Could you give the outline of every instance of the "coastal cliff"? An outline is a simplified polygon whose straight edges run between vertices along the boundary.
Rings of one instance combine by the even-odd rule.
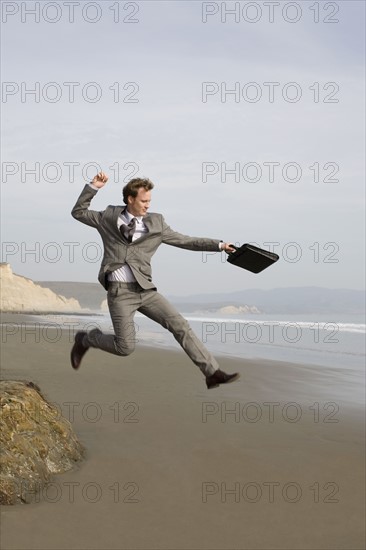
[[[30,279],[14,274],[9,263],[2,263],[0,266],[0,310],[4,312],[25,312],[29,313],[48,312],[69,312],[80,311],[81,307],[78,301],[73,298],[66,298],[53,292],[49,288],[44,288],[36,284]]]

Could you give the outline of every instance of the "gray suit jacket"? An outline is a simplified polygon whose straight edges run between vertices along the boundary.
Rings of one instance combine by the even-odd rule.
[[[108,273],[127,263],[139,284],[145,289],[152,289],[157,288],[152,281],[152,277],[150,261],[160,244],[164,243],[173,246],[196,251],[219,251],[219,244],[220,240],[187,236],[174,231],[166,223],[161,214],[149,212],[142,218],[149,231],[130,243],[123,237],[117,226],[118,217],[125,206],[116,206],[110,205],[103,211],[88,210],[91,201],[98,191],[94,190],[90,185],[86,184],[71,212],[72,216],[79,221],[96,228],[100,234],[104,247],[104,253],[98,277],[99,281],[104,288],[108,290]]]

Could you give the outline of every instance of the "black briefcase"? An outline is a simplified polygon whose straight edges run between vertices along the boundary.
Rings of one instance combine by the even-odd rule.
[[[279,259],[278,255],[250,244],[246,243],[239,248],[232,244],[229,244],[237,250],[228,254],[227,262],[255,273],[261,272]]]

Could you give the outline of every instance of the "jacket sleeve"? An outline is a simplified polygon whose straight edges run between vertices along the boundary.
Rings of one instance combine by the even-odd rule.
[[[99,211],[89,210],[89,206],[92,200],[97,193],[97,190],[93,189],[89,184],[86,184],[78,198],[71,212],[72,216],[79,221],[85,224],[93,227],[97,227],[100,225],[103,213],[103,211]]]
[[[194,237],[188,236],[177,232],[167,225],[162,215],[162,242],[169,245],[174,246],[185,249],[197,251],[218,251],[220,250],[219,246],[220,240],[214,239]]]

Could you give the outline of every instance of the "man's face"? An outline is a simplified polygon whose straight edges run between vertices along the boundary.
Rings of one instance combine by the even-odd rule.
[[[137,196],[135,198],[131,196],[128,197],[128,211],[134,216],[144,216],[147,212],[150,205],[151,197],[151,191],[147,191],[147,190],[143,188],[139,188]]]

